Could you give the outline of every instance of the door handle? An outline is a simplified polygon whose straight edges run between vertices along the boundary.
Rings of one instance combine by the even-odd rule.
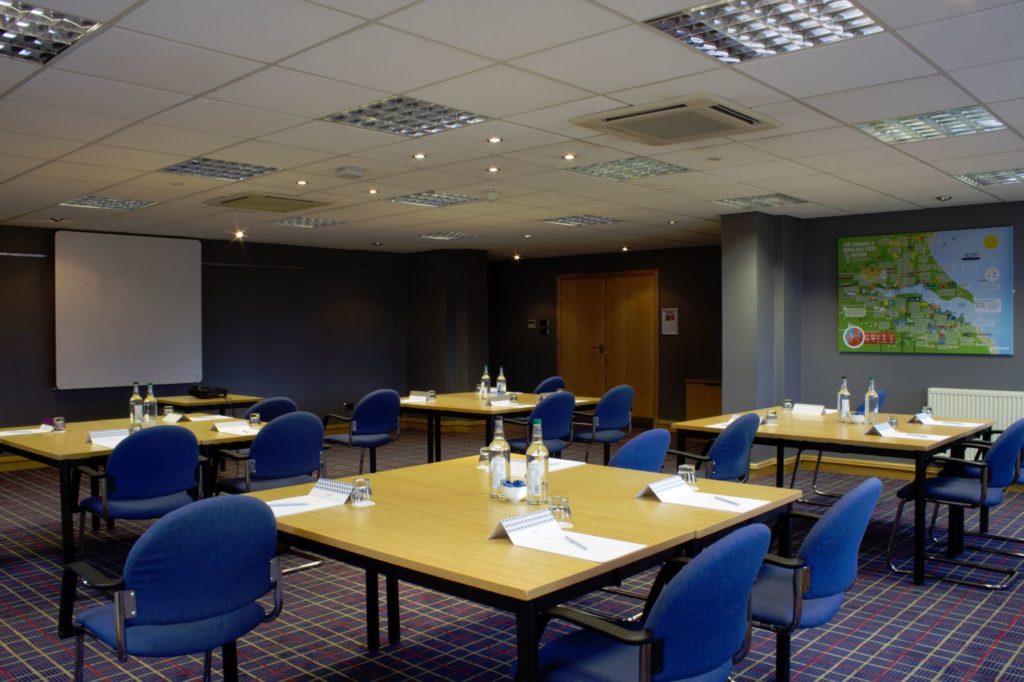
[[[606,345],[603,343],[601,343],[596,345],[592,346],[592,349],[598,350],[600,354],[605,354],[606,352]]]

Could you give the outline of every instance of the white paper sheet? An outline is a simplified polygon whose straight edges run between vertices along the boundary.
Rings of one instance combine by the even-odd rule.
[[[972,427],[979,426],[975,423],[949,420],[939,420],[920,412],[919,414],[915,415],[912,421],[923,424],[928,425],[956,427]]]
[[[229,422],[219,422],[214,425],[214,429],[219,432],[242,436],[254,436],[259,433],[259,428],[254,428],[250,426],[248,422],[242,421],[231,421]]]
[[[559,471],[578,466],[581,466],[585,463],[576,461],[557,458],[549,457],[549,472]],[[510,478],[524,478],[526,474],[525,462],[525,458],[513,457],[511,463],[511,467]]]
[[[825,409],[824,405],[813,404],[795,403],[792,410],[792,416],[820,416],[824,413]]]
[[[38,427],[29,429],[19,429],[4,431],[0,431],[0,437],[48,433],[53,431],[53,426],[46,424],[42,424]]]
[[[410,396],[401,398],[400,401],[402,404],[417,403],[427,403],[427,396]]]
[[[219,420],[228,420],[233,418],[225,415],[196,414],[195,414],[188,414],[186,417],[188,421],[197,422]]]
[[[715,494],[697,491],[687,491],[676,499],[662,499],[662,502],[722,511],[738,513],[747,512],[768,504],[768,501],[741,497]]]
[[[181,413],[170,412],[164,415],[161,420],[165,423],[175,423],[181,420],[185,416]]]
[[[494,538],[506,536],[514,545],[600,563],[620,557],[643,548],[644,545],[592,535],[562,530],[552,515],[550,509],[545,509],[502,520],[490,537]]]
[[[109,430],[95,431],[89,432],[89,441],[95,446],[107,448],[113,448],[123,440],[129,436],[129,429],[113,429]]]
[[[353,484],[330,479],[319,479],[314,485],[309,494],[275,500],[268,502],[276,518],[309,511],[343,505],[348,501],[353,488]]]
[[[895,430],[891,433],[885,434],[885,437],[934,441],[939,441],[944,440],[947,436],[932,434],[911,433],[896,431]]]

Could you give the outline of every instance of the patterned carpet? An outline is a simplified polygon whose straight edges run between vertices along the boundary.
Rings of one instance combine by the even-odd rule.
[[[793,679],[891,681],[1024,680],[1024,587],[1018,584],[996,593],[933,581],[919,587],[888,572],[883,556],[895,507],[894,492],[902,482],[888,481],[863,545],[860,575],[839,615],[829,625],[796,634],[793,646]],[[239,642],[239,661],[242,680],[505,680],[516,654],[513,616],[403,583],[401,590],[403,637],[399,644],[371,652],[365,648],[362,573],[338,562],[286,577],[286,606],[279,620],[261,626]],[[69,680],[72,668],[72,641],[57,639],[56,626],[60,564],[55,472],[48,468],[0,474],[0,495],[4,509],[0,524],[0,680]],[[146,660],[132,658],[124,666],[91,642],[86,651],[87,680],[193,680],[201,677],[201,657]],[[119,523],[116,529],[89,535],[88,559],[113,572],[146,524]],[[769,680],[774,676],[774,639],[756,631],[752,649],[733,674],[735,680]],[[406,429],[399,442],[378,452],[381,469],[425,461],[424,433]],[[993,531],[1024,535],[1024,498],[1012,493],[993,516]],[[445,435],[445,454],[474,453],[483,437],[478,433]],[[609,612],[633,613],[636,604],[617,596],[598,594],[587,598],[587,605]],[[357,457],[347,450],[329,452],[330,476],[354,475]],[[821,485],[841,490],[856,485],[858,478],[827,474]],[[1022,560],[977,553],[978,558],[1016,567]],[[909,517],[904,515],[901,556],[909,555]],[[104,599],[82,589],[83,605]],[[574,445],[565,456],[581,460],[583,448]],[[629,581],[642,588],[649,574]],[[219,655],[215,657],[215,677],[219,678]]]

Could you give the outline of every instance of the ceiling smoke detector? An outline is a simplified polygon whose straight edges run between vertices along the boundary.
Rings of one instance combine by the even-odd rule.
[[[570,119],[570,122],[605,133],[652,145],[666,145],[706,138],[771,129],[780,126],[778,121],[759,112],[717,95],[701,93],[642,105],[632,106]]]

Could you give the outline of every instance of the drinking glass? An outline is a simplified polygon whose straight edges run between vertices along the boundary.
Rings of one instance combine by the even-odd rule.
[[[893,428],[894,430],[898,430],[899,422],[898,417],[894,416],[890,416],[887,421],[888,421],[889,426]]]
[[[354,486],[351,496],[353,506],[358,507],[364,507],[373,506],[375,503],[372,498],[372,490],[370,484],[369,479],[365,478],[356,478],[353,484]]]
[[[169,405],[165,405],[163,409],[163,413],[165,417],[173,414],[174,412],[174,407]]]
[[[928,406],[929,405],[924,405],[923,407],[922,405],[920,412],[929,417],[933,416],[933,412],[932,407]]]
[[[790,412],[793,410],[794,402],[791,398],[785,398],[783,401],[783,410],[786,412]]]
[[[488,447],[481,447],[479,450],[479,455],[478,464],[476,468],[480,470],[489,471],[490,463],[490,452]]]
[[[765,424],[778,424],[778,416],[776,410],[769,410],[766,415],[765,420]]]
[[[561,528],[568,529],[573,527],[571,515],[571,511],[568,498],[564,496],[551,496],[549,502],[551,513]]]
[[[694,491],[698,490],[696,479],[696,470],[694,465],[690,464],[679,464],[677,471],[684,484],[691,490]]]
[[[65,417],[61,416],[54,416],[52,422],[54,432],[61,432],[65,431],[66,427],[66,421]]]
[[[249,426],[253,428],[258,428],[261,422],[260,413],[254,412],[249,414]]]

